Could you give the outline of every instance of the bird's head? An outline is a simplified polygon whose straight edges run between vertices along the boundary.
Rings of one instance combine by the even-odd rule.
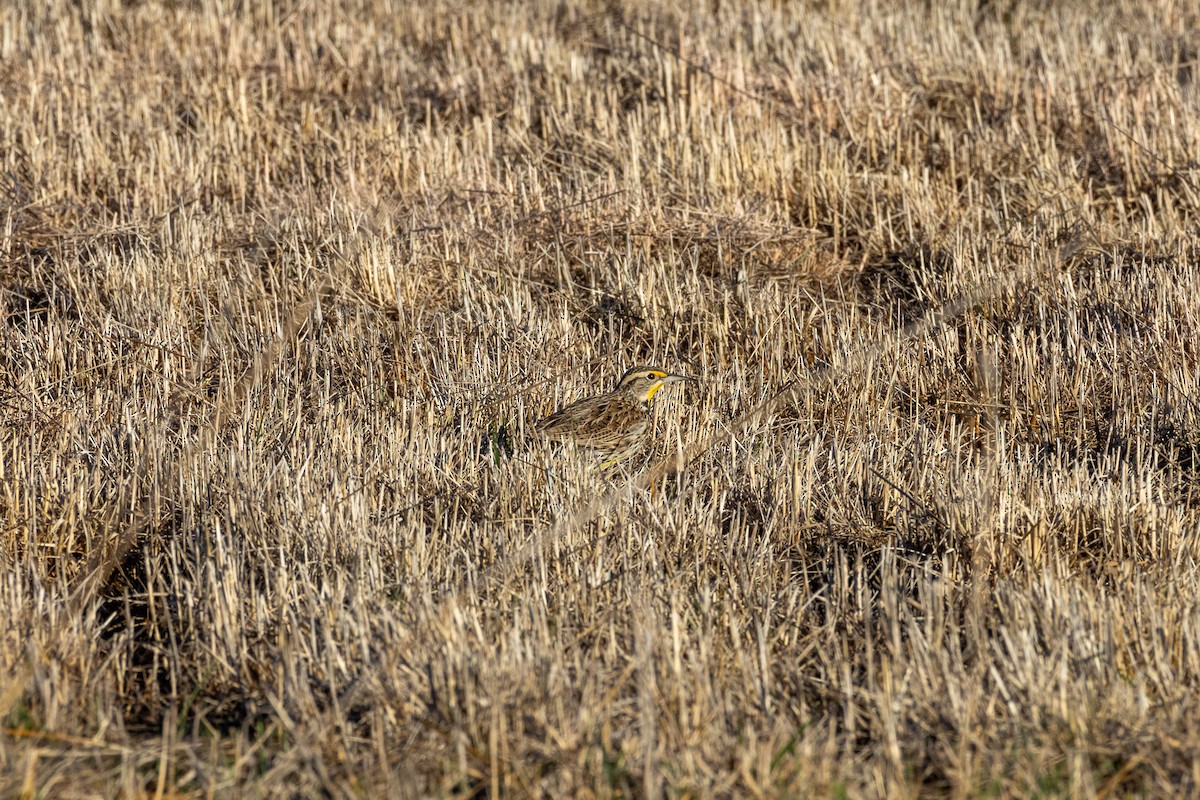
[[[673,383],[692,380],[689,376],[669,373],[659,368],[650,366],[638,366],[629,370],[623,375],[618,383],[617,391],[628,392],[642,402],[649,403],[657,392],[666,385]]]

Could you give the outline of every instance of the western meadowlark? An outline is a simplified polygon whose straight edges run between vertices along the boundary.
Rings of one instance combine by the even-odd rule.
[[[607,468],[630,456],[638,449],[649,426],[649,405],[654,395],[667,384],[693,379],[687,376],[669,373],[654,366],[637,366],[627,371],[610,393],[580,400],[556,411],[538,423],[538,429],[548,438],[569,442],[593,450],[602,459],[601,468]]]

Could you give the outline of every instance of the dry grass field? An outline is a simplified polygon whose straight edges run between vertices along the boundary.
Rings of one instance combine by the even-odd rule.
[[[51,2],[0,4],[0,797],[1182,797],[1200,794],[1200,8],[1181,2],[604,2]],[[646,453],[623,467],[596,472],[585,454],[540,441],[533,424],[556,407],[605,388],[629,365],[650,362],[700,378],[659,395]]]

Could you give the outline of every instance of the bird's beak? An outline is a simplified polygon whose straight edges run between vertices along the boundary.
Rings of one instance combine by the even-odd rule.
[[[695,381],[693,377],[677,374],[668,374],[659,379],[657,383],[653,385],[647,394],[646,399],[647,402],[651,401],[655,394],[665,386],[673,383],[689,381]]]

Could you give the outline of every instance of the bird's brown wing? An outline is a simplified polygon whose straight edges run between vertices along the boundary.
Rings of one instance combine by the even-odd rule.
[[[637,412],[636,408],[630,407],[619,398],[589,398],[570,405],[550,415],[537,425],[544,435],[554,439],[571,441],[587,447],[602,447],[610,445],[615,437],[615,432],[624,429],[632,420],[623,419]]]

